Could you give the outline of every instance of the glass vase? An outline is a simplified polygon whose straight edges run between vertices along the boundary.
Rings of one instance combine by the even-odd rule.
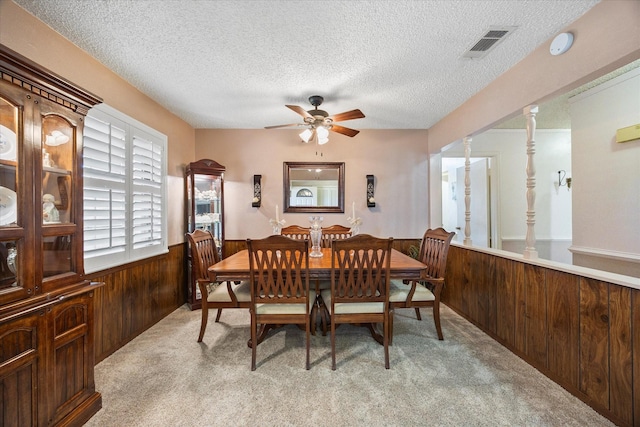
[[[313,216],[309,218],[311,223],[310,232],[310,238],[312,246],[309,256],[314,257],[322,257],[323,255],[321,246],[322,238],[322,222],[323,218],[318,216]]]

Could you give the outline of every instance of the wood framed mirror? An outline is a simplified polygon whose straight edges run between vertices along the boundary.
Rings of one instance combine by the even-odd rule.
[[[344,162],[284,162],[283,179],[284,201],[284,212],[317,213],[344,213],[344,200],[345,166]]]

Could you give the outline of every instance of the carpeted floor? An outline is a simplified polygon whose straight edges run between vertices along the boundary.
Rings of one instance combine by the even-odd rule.
[[[373,340],[366,329],[343,324],[337,331],[337,371],[331,371],[330,338],[319,334],[311,340],[311,370],[304,370],[304,332],[295,326],[287,326],[269,336],[257,349],[257,371],[250,372],[251,351],[246,344],[250,334],[248,310],[224,310],[219,324],[214,323],[212,311],[203,343],[196,343],[201,313],[183,306],[96,366],[96,387],[103,397],[103,407],[86,426],[457,426],[613,426],[608,421],[445,306],[441,310],[445,341],[438,341],[429,309],[423,311],[423,321],[416,321],[413,310],[396,310],[394,342],[390,350],[391,370],[384,370],[383,348]]]

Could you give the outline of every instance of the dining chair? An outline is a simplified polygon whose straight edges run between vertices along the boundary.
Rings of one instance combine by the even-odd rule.
[[[259,343],[258,338],[258,325],[276,324],[281,325],[288,324],[305,325],[306,355],[306,369],[310,369],[310,310],[315,301],[316,293],[309,288],[309,267],[308,240],[295,240],[279,235],[273,235],[266,238],[257,240],[247,239],[247,244],[249,255],[251,289],[251,343],[252,353],[251,370],[256,370],[256,349]]]
[[[439,311],[441,292],[444,286],[446,263],[450,243],[456,233],[441,228],[429,229],[425,232],[421,242],[418,260],[427,265],[427,278],[420,281],[411,281],[409,285],[400,280],[391,280],[389,300],[392,311],[397,308],[415,308],[417,319],[421,321],[420,307],[432,307],[434,320],[439,340],[443,340]],[[393,332],[393,315],[391,321],[391,329]]]
[[[333,240],[332,245],[331,276],[331,288],[320,292],[330,319],[331,339],[332,369],[336,370],[335,338],[337,325],[346,323],[355,324],[368,324],[372,333],[376,333],[374,324],[382,322],[383,328],[382,343],[384,347],[385,363],[385,368],[389,370],[389,362],[390,308],[389,301],[390,269],[392,238],[384,239],[365,234],[360,234],[344,240]]]
[[[280,235],[288,237],[292,239],[301,240],[310,240],[310,227],[303,227],[296,225],[291,225],[282,228]]]
[[[343,240],[352,237],[351,228],[340,225],[330,225],[332,226],[322,227],[322,240],[321,244],[323,248],[331,248],[333,240]],[[312,311],[312,318],[319,318],[322,330],[323,336],[326,336],[328,319],[326,315],[327,311],[323,308],[323,300],[319,298]],[[330,280],[321,280],[316,282],[316,288],[319,292],[323,290],[330,289],[331,285]],[[312,334],[315,334],[315,323],[312,326]]]
[[[248,281],[234,282],[228,281],[224,284],[211,282],[208,273],[208,267],[220,261],[219,254],[213,236],[210,231],[196,229],[191,233],[187,233],[188,240],[191,252],[192,272],[202,295],[201,326],[197,342],[202,342],[207,325],[209,309],[217,309],[215,322],[219,322],[221,314],[223,308],[249,308],[251,303],[250,286]]]
[[[322,247],[327,248],[331,248],[331,244],[333,240],[342,240],[353,236],[350,228],[340,225],[332,225],[330,226],[322,228]]]

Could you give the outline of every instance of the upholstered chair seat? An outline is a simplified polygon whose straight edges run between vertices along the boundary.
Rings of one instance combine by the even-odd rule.
[[[405,284],[400,280],[391,280],[389,301],[392,303],[395,302],[406,302],[411,289],[411,284]],[[424,301],[435,301],[435,295],[426,287],[420,283],[417,283],[414,294],[411,299],[411,302]]]
[[[362,303],[358,302],[359,303],[335,303],[335,314],[374,313],[384,313],[384,302],[366,302]],[[320,292],[322,297],[322,298],[329,314],[331,314],[331,310],[332,306],[331,302],[331,289]]]
[[[304,315],[306,312],[305,304],[256,304],[256,313],[259,315],[273,314],[296,315],[294,314]],[[308,309],[310,313],[315,301],[316,294],[314,290],[310,290],[309,294],[310,298],[308,305]],[[250,299],[250,288],[248,288],[249,294]]]
[[[209,283],[207,286],[208,293],[207,300],[209,302],[226,302],[231,303],[232,301],[231,295],[227,286],[230,286],[231,292],[235,295],[238,302],[251,302],[250,281],[243,281],[239,283],[230,282],[226,284],[224,283]]]

